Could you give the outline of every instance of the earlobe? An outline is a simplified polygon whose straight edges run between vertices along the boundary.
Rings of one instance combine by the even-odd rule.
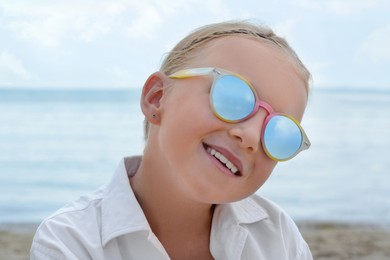
[[[143,113],[148,120],[153,123],[157,123],[158,119],[157,115],[159,111],[160,107],[160,102],[164,92],[164,87],[166,75],[162,72],[158,71],[149,76],[145,83],[143,87],[141,99],[141,108]]]

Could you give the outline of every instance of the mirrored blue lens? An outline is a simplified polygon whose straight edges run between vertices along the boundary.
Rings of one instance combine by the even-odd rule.
[[[288,159],[296,153],[299,149],[302,143],[302,134],[299,127],[294,121],[287,117],[278,115],[279,116],[273,116],[268,123],[265,129],[263,138],[265,147],[269,154],[277,159],[282,160]]]
[[[240,120],[244,118],[250,114],[253,110],[255,105],[255,96],[252,90],[246,82],[237,77],[230,75],[225,75],[219,78],[218,78],[214,85],[210,95],[211,95],[211,103],[213,107],[215,113],[221,118],[229,121],[233,121]]]

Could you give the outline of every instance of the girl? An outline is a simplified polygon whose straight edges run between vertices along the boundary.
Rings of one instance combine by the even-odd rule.
[[[145,82],[141,98],[141,107],[145,117],[145,128],[146,142],[143,157],[124,157],[110,183],[93,193],[83,197],[62,209],[44,221],[37,230],[31,249],[31,259],[312,259],[309,249],[294,223],[283,210],[270,201],[255,194],[267,179],[278,161],[287,161],[311,145],[300,123],[307,103],[310,74],[286,41],[273,33],[270,29],[246,22],[226,22],[206,26],[194,31],[177,44],[164,60],[160,71],[153,73]]]

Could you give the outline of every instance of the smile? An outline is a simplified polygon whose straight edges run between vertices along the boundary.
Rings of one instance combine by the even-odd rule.
[[[238,176],[240,176],[240,174],[237,167],[223,155],[221,153],[210,147],[206,147],[208,148],[206,149],[208,153],[217,159],[228,169],[235,175]]]

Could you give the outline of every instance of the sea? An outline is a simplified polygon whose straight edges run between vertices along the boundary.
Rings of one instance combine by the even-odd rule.
[[[109,181],[123,156],[141,154],[143,149],[143,117],[139,105],[140,89],[10,89],[0,89],[0,223],[38,223],[64,205],[76,199],[81,195],[92,191]],[[390,90],[342,88],[314,88],[310,94],[310,100],[302,124],[312,143],[311,148],[290,161],[279,163],[269,179],[257,192],[277,203],[297,222],[330,222],[366,224],[390,226]]]

